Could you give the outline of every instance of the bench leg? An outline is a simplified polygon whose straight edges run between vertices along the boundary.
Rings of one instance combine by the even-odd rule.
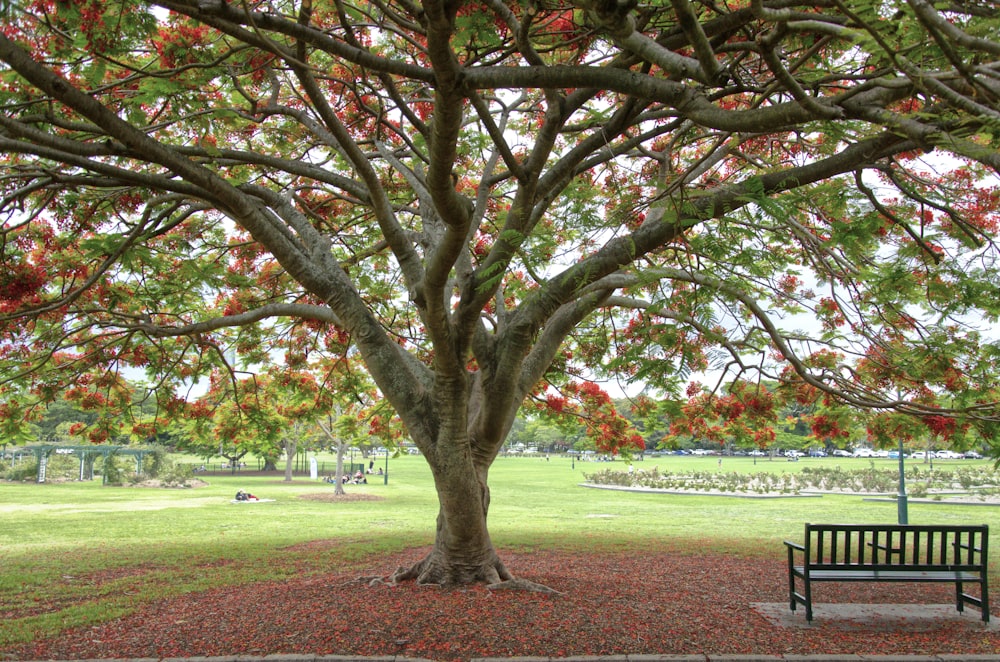
[[[802,595],[804,599],[804,603],[806,608],[806,618],[807,622],[811,622],[813,619],[812,598],[811,593],[811,583],[807,572],[805,577],[803,579],[803,591]]]
[[[983,623],[990,623],[990,590],[986,583],[986,572],[984,569],[982,576],[982,581],[979,582],[979,609],[982,614]]]
[[[981,601],[980,605],[982,622],[989,623],[990,615],[989,596],[986,573],[984,569],[980,584],[980,595]]]
[[[792,612],[796,611],[797,606],[794,565],[794,552],[792,548],[788,546],[787,551],[788,575],[789,605]]]
[[[989,596],[987,584],[985,578],[979,582],[980,587],[980,597],[978,601],[972,596],[966,596],[963,590],[963,582],[956,582],[956,607],[959,612],[964,612],[964,603],[969,602],[979,607],[981,611],[981,618],[984,623],[988,623],[990,618]]]
[[[797,605],[797,601],[795,595],[795,581],[794,574],[791,568],[789,568],[789,605],[792,612],[796,611]]]

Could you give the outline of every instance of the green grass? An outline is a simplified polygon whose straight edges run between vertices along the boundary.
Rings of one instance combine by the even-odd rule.
[[[239,584],[327,571],[396,551],[432,543],[437,506],[430,473],[422,457],[391,458],[388,485],[376,476],[368,486],[347,486],[348,491],[382,496],[378,501],[325,502],[304,499],[299,496],[332,491],[334,486],[301,478],[286,484],[278,477],[212,476],[208,487],[180,490],[102,486],[100,481],[60,483],[0,483],[0,617],[0,647],[76,626],[101,622],[129,612],[144,603],[227,584]],[[761,499],[626,492],[580,487],[585,475],[609,465],[575,462],[565,457],[498,458],[491,472],[491,533],[498,550],[556,548],[588,551],[669,548],[683,554],[693,540],[736,555],[783,555],[782,538],[801,538],[803,522],[896,522],[896,504],[867,501],[855,496]],[[985,522],[1000,532],[1000,515],[997,508],[910,503],[910,523]],[[871,460],[830,458],[788,462],[726,457],[721,471],[793,473],[807,466],[865,467]],[[719,471],[717,457],[663,457],[636,462],[637,469]],[[245,505],[229,503],[239,487],[274,502]],[[306,553],[293,546],[318,539],[335,543]],[[895,461],[876,460],[877,466],[894,467]],[[941,468],[959,465],[958,461],[938,463]],[[1000,546],[993,544],[993,566]]]

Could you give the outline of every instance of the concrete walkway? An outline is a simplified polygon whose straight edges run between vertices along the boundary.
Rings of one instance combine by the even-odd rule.
[[[968,608],[960,613],[953,604],[880,604],[844,603],[818,603],[813,606],[814,621],[806,621],[804,606],[792,612],[787,602],[775,603],[754,603],[749,606],[774,626],[792,629],[808,629],[820,627],[848,632],[931,632],[961,628],[972,635],[979,632],[1000,633],[1000,619],[993,618],[987,623],[982,621],[980,612],[974,608]]]
[[[1000,655],[973,655],[953,654],[931,655],[866,655],[844,654],[820,655],[673,655],[637,654],[639,655],[579,656],[559,658],[550,657],[474,658],[468,662],[1000,662]],[[332,655],[316,656],[297,654],[276,654],[261,657],[247,656],[230,656],[175,658],[146,658],[127,660],[76,660],[72,662],[436,662],[431,660],[401,656],[386,656],[368,657],[344,655]]]

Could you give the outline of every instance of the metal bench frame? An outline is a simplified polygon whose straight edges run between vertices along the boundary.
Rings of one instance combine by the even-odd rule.
[[[980,608],[983,622],[990,622],[987,575],[988,555],[988,525],[902,525],[806,524],[803,544],[785,540],[788,557],[790,610],[795,611],[798,604],[805,605],[807,621],[812,621],[812,583],[836,581],[865,582],[921,582],[954,583],[956,588],[956,608],[962,613],[966,602]],[[964,591],[964,584],[979,584],[979,596]],[[797,583],[802,584],[802,591],[797,590]]]

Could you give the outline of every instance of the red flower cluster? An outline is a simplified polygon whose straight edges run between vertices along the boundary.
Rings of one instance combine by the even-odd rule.
[[[204,44],[209,33],[209,27],[204,25],[198,26],[177,25],[167,28],[160,28],[159,37],[153,44],[160,60],[161,68],[172,69],[183,64],[194,63],[200,45]]]
[[[925,416],[921,419],[933,434],[939,437],[947,439],[954,435],[956,428],[956,420],[951,417],[940,415]]]
[[[827,415],[820,414],[812,417],[811,426],[811,430],[814,436],[819,439],[828,440],[839,438],[846,438],[850,435],[848,431],[840,427],[839,421],[835,418]]]
[[[36,300],[40,291],[46,283],[48,279],[44,268],[38,266],[22,263],[5,265],[0,274],[0,308],[6,311],[17,309],[22,305]]]
[[[571,382],[563,388],[564,395],[549,393],[544,396],[544,410],[555,415],[572,414],[579,418],[586,427],[587,435],[599,450],[610,453],[615,453],[625,449],[640,450],[645,449],[645,441],[630,422],[617,411],[611,398],[599,385],[592,382]]]

